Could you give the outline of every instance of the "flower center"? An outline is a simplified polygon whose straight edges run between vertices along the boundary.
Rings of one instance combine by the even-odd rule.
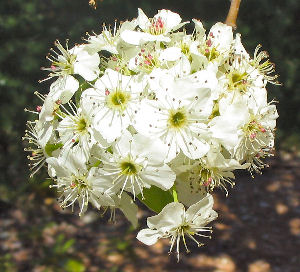
[[[240,73],[237,71],[233,71],[228,75],[229,81],[229,89],[238,89],[243,92],[246,91],[247,85],[248,81],[247,83],[248,74],[246,72],[242,73]]]
[[[66,45],[67,49],[66,49],[61,45],[59,41],[55,41],[55,45],[58,49],[60,52],[60,54],[55,52],[56,51],[52,50],[55,54],[56,55],[51,55],[47,57],[52,63],[50,68],[53,73],[58,74],[72,74],[73,72],[73,65],[76,60],[77,56],[73,54],[70,53],[68,49],[68,45]],[[57,55],[59,56],[54,56]]]
[[[138,67],[138,68],[143,70],[146,73],[151,73],[154,68],[159,67],[160,67],[160,63],[157,56],[154,54],[149,53],[147,50],[143,49],[141,49],[141,50],[135,59],[135,63]]]
[[[126,108],[126,106],[130,99],[130,94],[127,92],[121,91],[123,90],[116,89],[115,91],[111,92],[107,95],[107,105],[112,109],[120,111],[124,111]]]
[[[87,124],[84,118],[80,118],[77,123],[77,130],[80,132],[84,132],[86,130]]]
[[[266,129],[256,121],[254,120],[251,121],[243,127],[245,134],[249,136],[251,140],[254,140],[257,136],[257,134],[261,132],[261,133],[265,133],[266,131]]]
[[[183,42],[182,41],[180,45],[181,47],[181,52],[187,56],[191,55],[190,54],[190,48],[188,44]]]
[[[215,49],[217,48],[212,47],[214,48],[209,48],[209,47],[205,49],[204,52],[205,57],[209,60],[207,61],[212,61],[216,59],[221,54]]]
[[[168,123],[171,128],[175,128],[177,129],[181,128],[186,125],[187,121],[187,117],[185,111],[183,109],[179,109],[175,111],[174,110],[170,110],[169,116]]]
[[[87,185],[86,178],[84,176],[78,177],[73,176],[73,178],[72,182],[70,186],[72,189],[76,187],[80,191],[88,188],[88,183]]]
[[[153,35],[160,35],[164,33],[165,31],[164,26],[164,22],[163,22],[161,17],[157,17],[159,18],[153,18],[151,21],[151,25],[148,30],[149,33]]]
[[[123,161],[123,163],[122,161],[120,165],[122,172],[122,174],[127,175],[134,175],[140,170],[138,165],[134,164],[134,162],[130,161]]]

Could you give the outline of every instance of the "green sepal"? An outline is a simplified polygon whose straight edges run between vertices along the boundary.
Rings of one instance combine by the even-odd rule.
[[[47,143],[45,147],[45,152],[46,152],[48,156],[52,156],[52,152],[62,147],[64,145],[60,143],[56,144],[53,144]]]
[[[162,209],[168,204],[172,202],[173,202],[173,197],[170,191],[164,191],[161,189],[155,186],[151,186],[151,188],[144,188],[143,192],[144,198],[145,199],[142,199],[142,195],[140,194],[137,196],[140,201],[145,204],[148,208],[157,213],[161,212]]]
[[[101,160],[97,160],[92,166],[93,167],[97,167],[101,164]]]

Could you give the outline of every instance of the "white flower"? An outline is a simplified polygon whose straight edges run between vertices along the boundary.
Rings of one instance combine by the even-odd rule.
[[[134,21],[132,22],[127,21],[122,23],[118,28],[116,21],[115,23],[112,31],[110,27],[108,29],[104,24],[103,29],[103,31],[99,34],[98,35],[94,33],[96,35],[88,35],[88,39],[86,40],[88,43],[85,47],[86,50],[91,54],[102,51],[107,51],[113,54],[119,54],[119,51],[118,46],[120,42],[120,34],[125,30],[132,30],[136,27],[136,23]]]
[[[164,190],[167,190],[171,188],[175,180],[176,176],[169,166],[164,163],[164,160],[167,154],[167,148],[157,139],[151,139],[139,134],[131,135],[128,131],[124,131],[122,136],[120,138],[112,147],[112,155],[110,152],[106,152],[101,158],[103,165],[100,170],[106,178],[112,182],[113,186],[110,190],[114,192],[119,192],[120,197],[124,190],[130,192],[135,196],[141,193],[143,197],[143,188],[149,188],[152,184]]]
[[[58,125],[57,130],[59,134],[61,143],[65,144],[62,151],[68,153],[70,148],[75,148],[78,152],[83,154],[87,160],[89,156],[90,150],[93,145],[97,143],[100,147],[107,147],[108,145],[106,141],[102,138],[100,134],[95,133],[92,125],[91,106],[86,103],[82,101],[80,107],[77,108],[73,103],[68,103],[70,109],[68,110],[66,106],[61,106],[64,111],[56,114],[62,119]]]
[[[149,45],[149,46],[142,47],[140,50],[134,57],[129,60],[128,67],[130,70],[138,73],[147,74],[151,73],[153,69],[160,67],[162,64],[159,58],[160,52],[163,50],[159,50],[159,49]]]
[[[220,147],[215,147],[210,149],[206,156],[198,160],[191,164],[192,168],[187,172],[188,177],[187,180],[194,186],[198,184],[195,189],[202,189],[202,186],[206,187],[207,190],[212,191],[215,187],[219,187],[225,190],[227,196],[228,194],[227,188],[228,183],[232,188],[235,184],[233,181],[235,178],[233,171],[237,169],[245,169],[250,166],[247,164],[241,165],[237,160],[233,159],[226,159],[220,152]]]
[[[171,242],[170,253],[176,245],[176,250],[178,261],[179,259],[179,246],[181,239],[183,241],[186,251],[189,252],[186,241],[186,236],[196,242],[198,246],[204,245],[196,240],[194,236],[205,237],[211,237],[198,232],[211,232],[211,228],[205,226],[212,221],[217,218],[217,213],[212,208],[213,204],[213,200],[212,196],[208,194],[208,195],[195,204],[189,207],[186,211],[183,204],[176,202],[171,203],[165,206],[159,214],[148,218],[147,223],[149,228],[141,230],[138,234],[136,238],[147,245],[152,245],[156,243],[159,238],[170,238]]]
[[[278,118],[278,114],[275,105],[269,104],[262,107],[258,107],[254,109],[249,109],[248,117],[240,127],[238,133],[239,138],[239,142],[235,149],[235,158],[240,161],[247,161],[250,165],[249,172],[255,171],[260,173],[260,169],[262,169],[265,165],[260,159],[272,155],[272,151],[274,146],[274,131],[276,124],[276,119]]]
[[[95,128],[109,143],[120,137],[122,133],[129,125],[133,125],[140,106],[140,100],[143,95],[144,89],[144,82],[138,82],[133,76],[125,76],[117,72],[107,68],[104,75],[96,81],[95,88],[86,89],[81,98],[87,102],[84,103],[91,103],[93,107],[93,115],[95,115],[93,122]]]
[[[257,69],[254,68],[247,59],[240,55],[233,55],[230,60],[224,66],[226,70],[224,76],[228,86],[224,88],[224,93],[233,97],[232,100],[241,95],[245,95],[250,96],[255,92],[260,91],[258,90],[264,89],[265,85],[264,79]]]
[[[193,60],[193,67],[198,67],[198,69],[206,68],[210,63],[217,67],[222,65],[229,55],[232,42],[233,38],[232,28],[220,22],[215,24],[210,30],[209,34],[205,38],[205,31],[202,25],[202,23],[196,20],[193,20],[195,24],[196,36],[195,42],[191,43],[190,50]]]
[[[115,206],[114,202],[110,195],[106,193],[107,188],[111,185],[97,173],[97,168],[94,167],[88,170],[85,165],[76,155],[78,155],[74,153],[68,156],[68,160],[58,159],[52,157],[47,159],[47,163],[49,164],[49,173],[55,180],[56,184],[50,187],[57,187],[61,195],[60,199],[62,199],[61,205],[63,208],[71,206],[73,207],[75,202],[78,201],[80,210],[79,215],[81,215],[86,211],[89,202],[98,209],[102,206]]]
[[[57,52],[52,49],[54,55],[50,55],[46,58],[51,61],[51,68],[44,68],[44,70],[50,71],[49,77],[69,75],[72,74],[77,74],[81,75],[84,79],[88,81],[92,81],[98,77],[99,71],[100,56],[96,53],[90,55],[86,49],[85,51],[85,45],[74,46],[72,49],[69,49],[67,44],[66,49],[61,45],[59,41],[55,41],[55,46],[58,48],[59,52]]]
[[[137,122],[135,126],[138,132],[147,136],[155,138],[159,138],[167,145],[169,150],[166,162],[170,161],[176,157],[180,150],[188,157],[192,159],[200,158],[208,152],[209,146],[206,142],[207,133],[206,132],[206,122],[212,108],[212,101],[210,101],[210,89],[189,81],[190,80],[177,80],[172,77],[164,77],[160,80],[165,83],[159,89],[155,90],[156,98],[153,100],[146,99],[142,101],[141,111],[137,118]]]
[[[33,122],[29,121],[27,123],[27,129],[25,130],[25,134],[22,139],[27,141],[31,146],[23,150],[30,152],[31,154],[27,156],[30,162],[29,167],[30,165],[30,171],[32,171],[30,177],[33,177],[35,173],[41,169],[45,163],[46,159],[49,155],[45,149],[48,142],[53,135],[54,129],[50,122],[42,122],[38,120]]]
[[[244,59],[252,66],[255,71],[255,73],[257,73],[261,75],[265,81],[269,82],[275,85],[282,85],[277,81],[278,75],[274,74],[275,72],[275,65],[268,60],[269,54],[265,51],[260,51],[260,50],[262,46],[260,44],[256,47],[253,58],[252,60],[242,44],[241,39],[241,34],[236,34],[236,37],[233,44],[232,49],[235,55],[237,55]]]
[[[143,32],[132,31],[130,30],[125,30],[121,35],[122,39],[129,44],[140,45],[146,42],[151,41],[159,41],[170,42],[170,38],[168,36],[169,33],[178,29],[187,23],[181,23],[181,17],[176,13],[174,13],[168,10],[161,10],[151,19],[148,18],[141,9],[138,9],[137,23],[140,28]]]

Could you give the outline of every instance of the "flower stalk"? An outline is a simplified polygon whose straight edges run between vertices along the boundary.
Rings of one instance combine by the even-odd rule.
[[[231,0],[231,3],[230,8],[228,12],[227,19],[226,17],[225,24],[227,24],[229,26],[233,27],[234,31],[237,27],[236,22],[239,10],[239,8],[241,0]]]

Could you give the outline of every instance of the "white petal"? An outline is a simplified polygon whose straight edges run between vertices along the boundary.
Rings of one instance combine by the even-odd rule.
[[[133,155],[136,156],[147,157],[151,163],[152,164],[162,164],[164,161],[167,155],[168,150],[167,145],[163,144],[161,140],[148,137],[142,135],[138,133],[133,136],[134,142],[134,143],[131,148],[132,152]]]
[[[148,18],[145,14],[142,9],[138,8],[138,12],[137,23],[141,29],[145,31],[151,24]]]
[[[176,188],[178,195],[178,200],[187,206],[190,206],[196,203],[203,198],[207,194],[206,189],[204,186],[199,187],[199,183],[197,181],[193,181],[192,186],[194,187],[190,188],[191,185],[189,180],[188,179],[189,175],[187,171],[186,173],[181,174],[176,180]]]
[[[180,48],[176,47],[170,47],[162,51],[162,52],[159,57],[159,60],[164,61],[174,61],[178,60],[181,56],[182,55],[181,50]]]
[[[150,34],[142,32],[133,31],[129,30],[126,30],[121,33],[121,37],[126,43],[134,45],[140,45],[144,43],[144,42],[149,40],[149,36]]]
[[[202,22],[196,19],[191,20],[194,22],[196,31],[197,33],[197,39],[201,41],[205,40],[205,30],[202,23],[200,23]]]
[[[220,22],[219,22],[212,26],[211,30],[210,28],[210,33],[212,33],[214,37],[214,38],[210,39],[212,40],[212,46],[217,48],[218,51],[224,52],[229,51],[230,48],[233,40],[233,36],[232,27]]]
[[[173,185],[176,178],[175,174],[168,165],[164,164],[166,165],[160,166],[147,166],[145,170],[145,171],[142,172],[141,176],[142,180],[148,183],[149,184],[154,185],[164,190],[166,190],[170,189]]]
[[[168,10],[162,9],[164,10],[159,10],[159,12],[153,17],[155,18],[159,18],[160,16],[165,25],[164,27],[166,28],[166,32],[168,32],[173,29],[180,24],[181,20],[181,18],[179,15],[179,14],[172,12],[169,10]]]
[[[60,77],[54,82],[51,84],[50,89],[49,96],[52,97],[53,101],[61,100],[61,103],[67,103],[72,97],[79,87],[79,83],[74,77],[70,75],[65,75],[67,76]]]
[[[149,246],[155,244],[158,240],[158,239],[162,237],[162,233],[157,230],[155,230],[149,229],[147,228],[142,230],[138,233],[136,238],[140,241]]]
[[[189,222],[193,222],[198,226],[204,226],[213,220],[217,217],[217,213],[213,210],[212,209],[214,203],[213,198],[210,194],[206,194],[208,195],[202,199],[198,202],[189,207],[187,211],[186,212],[186,217]]]
[[[184,205],[178,202],[173,202],[166,205],[159,214],[148,218],[147,220],[147,224],[149,228],[153,229],[157,229],[164,233],[170,230],[179,226],[184,222],[185,210]]]

